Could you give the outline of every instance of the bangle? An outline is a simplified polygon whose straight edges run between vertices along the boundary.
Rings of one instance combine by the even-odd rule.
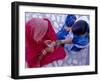
[[[42,50],[42,54],[45,55],[47,54],[47,52],[44,48],[44,50]]]

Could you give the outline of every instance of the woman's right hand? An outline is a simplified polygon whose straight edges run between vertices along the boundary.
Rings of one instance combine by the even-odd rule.
[[[46,52],[54,52],[54,46],[50,47],[47,47],[45,48]]]

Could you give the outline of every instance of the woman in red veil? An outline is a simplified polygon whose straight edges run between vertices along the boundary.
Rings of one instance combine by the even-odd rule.
[[[26,23],[25,40],[25,49],[26,57],[26,61],[28,68],[41,67],[48,64],[53,62],[54,61],[60,60],[64,58],[66,54],[65,55],[64,48],[60,46],[50,47],[47,46],[46,43],[48,40],[52,42],[57,40],[57,38],[52,26],[50,21],[48,19],[44,18],[33,18]]]

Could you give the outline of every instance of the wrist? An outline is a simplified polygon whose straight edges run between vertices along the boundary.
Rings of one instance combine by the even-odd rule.
[[[42,52],[43,55],[46,55],[47,53],[46,49],[43,49]]]

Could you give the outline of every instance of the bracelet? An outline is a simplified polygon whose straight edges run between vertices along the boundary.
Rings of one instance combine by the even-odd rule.
[[[45,55],[47,54],[47,52],[44,48],[44,50],[42,50],[42,54]]]

